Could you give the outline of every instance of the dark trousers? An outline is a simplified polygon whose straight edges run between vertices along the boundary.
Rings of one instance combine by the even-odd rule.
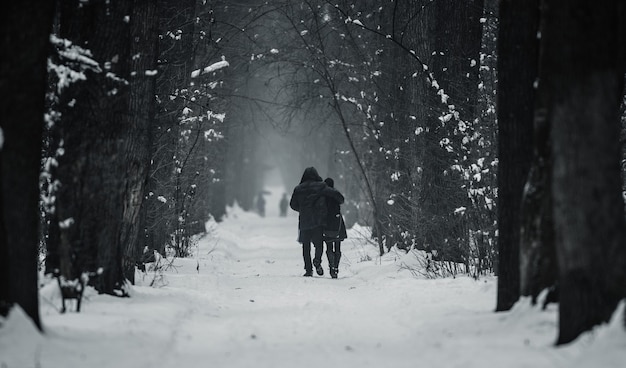
[[[314,265],[316,266],[321,264],[321,259],[323,252],[323,241],[322,230],[321,226],[316,228],[312,229],[301,230],[300,235],[300,239],[302,243],[304,263],[306,271],[312,271]],[[315,250],[315,255],[313,261],[311,261],[311,243],[313,243]]]
[[[341,256],[341,240],[326,240],[327,250],[326,252],[330,268],[338,268]]]

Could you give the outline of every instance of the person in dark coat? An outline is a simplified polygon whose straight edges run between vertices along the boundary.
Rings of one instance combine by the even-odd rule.
[[[265,206],[266,202],[264,197],[264,193],[260,191],[257,197],[257,210],[261,217],[264,217],[265,215]]]
[[[282,217],[286,217],[287,214],[288,202],[286,195],[286,193],[283,193],[283,195],[279,203],[280,216]]]
[[[326,242],[327,250],[326,250],[331,278],[338,278],[338,267],[341,256],[341,248],[340,250],[341,241],[347,238],[346,227],[340,210],[340,206],[343,201],[340,202],[331,197],[327,197],[327,218],[323,233],[324,241]],[[334,181],[331,177],[324,180],[329,188],[334,188]]]
[[[301,179],[300,184],[295,187],[290,202],[290,207],[299,213],[299,242],[302,243],[305,273],[305,277],[312,276],[312,270],[314,266],[318,275],[323,275],[323,269],[321,265],[323,250],[323,229],[327,220],[326,198],[332,198],[339,203],[343,203],[344,199],[342,195],[333,188],[327,186],[314,167],[307,167],[304,172]],[[315,255],[313,261],[311,261],[311,242],[315,248]]]

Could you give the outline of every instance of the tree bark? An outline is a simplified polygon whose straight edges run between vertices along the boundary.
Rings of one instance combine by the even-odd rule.
[[[151,132],[151,126],[155,116],[156,75],[152,71],[156,71],[158,36],[157,0],[134,0],[131,21],[131,55],[138,55],[131,60],[130,99],[130,122],[128,135],[124,149],[129,154],[126,163],[127,182],[124,188],[123,224],[120,236],[120,244],[124,247],[123,258],[123,269],[125,278],[134,284],[135,267],[139,259],[144,243],[144,233],[141,227],[140,214],[141,205],[144,200],[150,164]]]
[[[0,161],[0,315],[6,315],[11,304],[18,303],[40,330],[38,292],[38,225],[39,179],[43,122],[45,107],[46,73],[47,59],[50,48],[49,41],[56,1],[24,1],[5,4],[0,23],[0,49],[10,51],[0,59],[0,109],[2,136]]]
[[[620,127],[619,111],[623,93],[624,64],[622,45],[624,41],[621,25],[625,8],[621,1],[604,1],[592,4],[581,0],[546,0],[544,5],[545,29],[543,33],[540,89],[545,90],[549,97],[547,111],[551,126],[553,165],[552,171],[554,207],[553,207],[559,275],[560,296],[558,344],[568,343],[594,326],[609,320],[619,301],[625,297],[626,247],[624,211],[621,195],[619,131]]]
[[[539,88],[535,93],[533,125],[533,158],[524,189],[522,200],[521,215],[520,243],[519,247],[520,257],[520,294],[524,296],[531,296],[533,304],[537,302],[538,295],[545,290],[549,291],[543,303],[544,308],[548,302],[555,302],[558,298],[558,266],[556,256],[553,211],[553,184],[551,173],[553,163],[552,159],[550,131],[552,123],[548,113],[550,102],[550,92],[545,89]],[[538,80],[542,79],[546,71],[538,60]],[[545,18],[540,17],[539,34],[545,27]]]
[[[60,23],[61,36],[90,51],[102,69],[102,72],[86,72],[86,80],[73,84],[62,96],[65,103],[61,127],[64,141],[65,154],[60,158],[58,171],[61,184],[57,205],[59,220],[65,225],[61,227],[61,270],[67,279],[74,279],[86,273],[98,274],[89,281],[99,292],[115,295],[125,294],[122,287],[125,281],[122,268],[123,246],[120,242],[123,220],[125,194],[127,190],[128,132],[133,123],[129,116],[130,28],[127,16],[131,13],[131,2],[94,1],[87,3],[76,1],[63,2]]]
[[[529,4],[511,0],[502,0],[499,7],[498,62],[498,164],[498,291],[496,311],[505,311],[510,309],[520,296],[520,249],[521,207],[523,191],[532,160],[532,148],[534,93],[533,84],[537,78],[538,54],[538,41],[536,37],[538,25],[539,0],[535,0]],[[523,276],[525,267],[521,267]]]

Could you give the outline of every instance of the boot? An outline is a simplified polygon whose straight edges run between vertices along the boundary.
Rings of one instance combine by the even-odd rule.
[[[335,257],[334,253],[330,250],[330,246],[328,250],[327,248],[327,255],[329,267],[329,271],[332,278],[333,275],[333,266],[335,261]]]
[[[331,267],[330,270],[330,274],[333,279],[336,279],[338,276],[338,269],[333,267]]]
[[[321,276],[324,274],[323,268],[322,268],[321,264],[315,264],[314,266],[318,275]]]
[[[338,267],[340,260],[341,256],[341,252],[339,251],[337,251],[333,256],[334,263],[332,265],[333,269],[333,273],[334,277],[332,278],[337,278],[338,276]]]

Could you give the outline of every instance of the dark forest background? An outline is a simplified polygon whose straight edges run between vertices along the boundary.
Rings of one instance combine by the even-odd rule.
[[[373,228],[372,242],[381,255],[392,249],[424,251],[424,269],[428,277],[498,275],[497,311],[509,310],[522,295],[537,298],[545,289],[560,308],[559,344],[568,342],[595,325],[606,322],[626,293],[626,233],[624,206],[626,160],[624,94],[626,6],[619,1],[539,0],[521,3],[510,0],[400,0],[387,2],[330,0],[226,1],[210,0],[52,1],[41,4],[31,0],[7,5],[2,17],[0,72],[2,147],[0,162],[0,310],[4,316],[18,302],[38,325],[37,277],[41,272],[55,276],[66,294],[78,293],[86,283],[103,293],[128,297],[125,286],[154,252],[185,258],[210,217],[220,222],[231,204],[253,211],[257,195],[276,183],[291,191],[306,166],[316,166],[323,176],[331,176],[348,200],[342,209],[348,225],[359,223]]]

